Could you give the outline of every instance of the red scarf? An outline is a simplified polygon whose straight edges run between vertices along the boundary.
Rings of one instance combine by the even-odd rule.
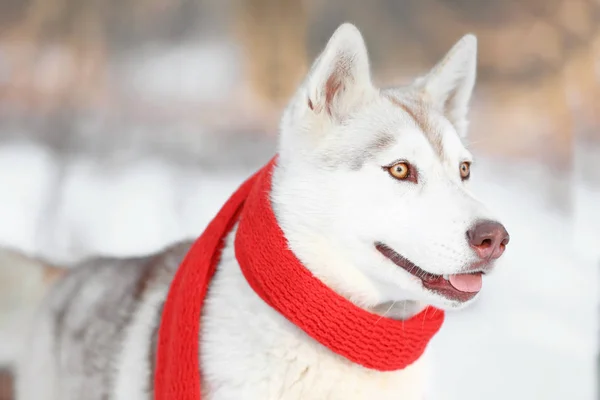
[[[277,222],[270,203],[271,176],[276,157],[249,179],[233,194],[192,247],[176,273],[166,300],[159,330],[155,379],[155,400],[201,400],[201,384],[199,356],[199,337],[202,306],[209,286],[216,269],[224,243],[224,239],[239,219],[239,223],[235,241],[235,254],[245,278],[256,293],[268,304],[322,345],[353,362],[374,370],[387,371],[403,369],[421,356],[430,340],[440,328],[445,314],[430,307],[404,322],[375,315],[356,306],[330,289],[307,270],[288,247],[287,241]]]

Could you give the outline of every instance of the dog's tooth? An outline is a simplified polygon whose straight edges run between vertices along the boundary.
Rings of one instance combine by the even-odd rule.
[[[449,275],[448,274],[444,274],[443,277],[446,281],[447,280],[449,279]]]

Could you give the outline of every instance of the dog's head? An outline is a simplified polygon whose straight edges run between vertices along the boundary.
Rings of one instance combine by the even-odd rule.
[[[467,125],[467,111],[476,75],[476,37],[468,35],[461,39],[429,73],[403,88],[379,89],[372,84],[367,50],[360,32],[352,24],[345,24],[337,29],[288,107],[282,119],[278,167],[274,175],[273,202],[275,211],[293,251],[312,271],[329,285],[362,306],[374,308],[397,302],[425,303],[444,308],[458,308],[472,300],[481,287],[481,275],[490,272],[494,262],[502,253],[509,239],[505,229],[469,191],[470,170],[475,167],[471,153],[463,146]]]

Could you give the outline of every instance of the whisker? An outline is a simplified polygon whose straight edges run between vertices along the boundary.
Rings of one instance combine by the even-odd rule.
[[[393,301],[389,308],[379,317],[375,323],[376,324],[383,318],[387,315],[387,314],[393,307],[396,303],[396,301]]]

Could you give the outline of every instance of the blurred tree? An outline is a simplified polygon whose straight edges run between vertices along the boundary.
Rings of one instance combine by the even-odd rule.
[[[112,97],[108,68],[120,57],[136,51],[148,43],[165,47],[188,40],[203,38],[226,25],[214,15],[230,12],[234,21],[232,31],[241,45],[247,90],[248,113],[276,122],[278,113],[306,71],[308,58],[315,56],[338,24],[348,20],[359,25],[369,44],[376,80],[387,83],[404,83],[408,77],[426,70],[463,34],[472,31],[479,37],[479,76],[472,130],[475,147],[494,153],[523,157],[537,157],[541,153],[553,162],[564,166],[570,161],[574,129],[593,134],[598,123],[598,84],[594,66],[600,51],[600,3],[596,0],[371,0],[228,0],[5,0],[0,2],[0,45],[13,75],[0,83],[2,100],[17,98],[38,112],[46,109],[58,114],[61,107],[96,109],[100,106],[118,108],[119,100]]]
[[[268,105],[280,108],[287,100],[299,83],[306,70],[306,46],[307,14],[304,0],[240,0],[236,2],[237,31],[245,56],[247,74],[252,92]]]
[[[7,369],[0,369],[0,400],[13,400],[13,382],[11,374]]]

